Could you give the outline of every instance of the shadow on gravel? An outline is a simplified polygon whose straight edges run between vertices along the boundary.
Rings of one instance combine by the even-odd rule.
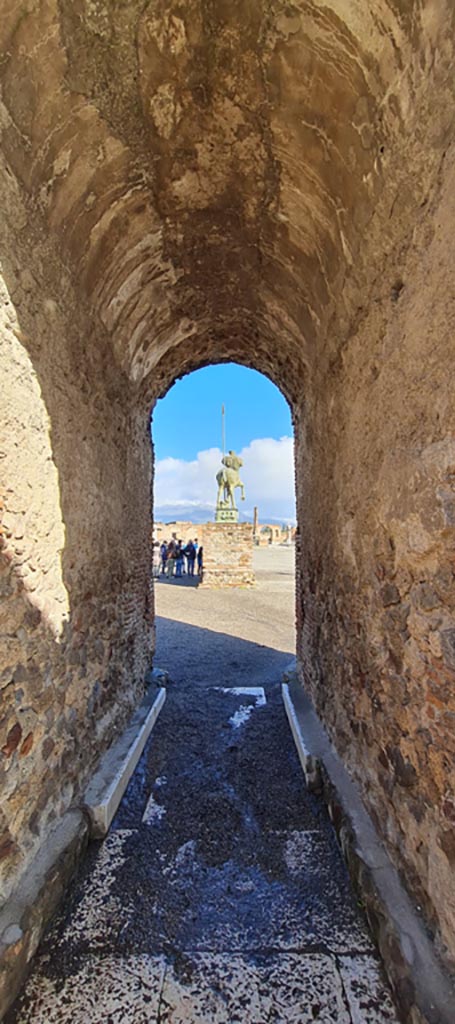
[[[154,585],[158,584],[162,584],[169,586],[197,588],[200,582],[200,579],[198,575],[190,576],[186,574],[181,577],[177,577],[175,576],[169,577],[161,573],[159,576],[153,578]]]
[[[154,664],[169,672],[172,679],[181,684],[186,682],[191,689],[216,685],[231,686],[266,685],[277,681],[295,655],[293,650],[282,651],[207,628],[203,628],[172,619],[156,616],[157,641]]]

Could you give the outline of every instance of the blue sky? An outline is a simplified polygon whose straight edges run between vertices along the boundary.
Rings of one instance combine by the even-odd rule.
[[[249,444],[254,438],[292,436],[292,427],[289,406],[279,390],[269,379],[257,372],[236,364],[229,363],[207,367],[189,374],[174,385],[163,399],[159,400],[153,415],[153,435],[157,459],[170,457],[194,460],[198,451],[221,445],[221,407],[224,402],[226,413],[226,437],[227,447],[239,450]]]
[[[155,515],[164,518],[193,518],[212,518],[216,495],[215,475],[221,460],[221,407],[224,402],[226,414],[226,449],[232,448],[242,455],[244,464],[241,475],[246,488],[246,502],[238,505],[244,518],[252,518],[254,505],[258,506],[261,521],[295,522],[294,496],[293,435],[289,406],[279,390],[263,375],[236,364],[223,364],[200,369],[178,381],[163,399],[159,400],[153,414],[152,432],[155,449]]]

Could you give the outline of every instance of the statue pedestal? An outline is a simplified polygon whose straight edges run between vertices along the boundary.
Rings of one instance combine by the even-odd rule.
[[[238,523],[239,514],[238,509],[234,508],[235,509],[224,506],[217,506],[215,513],[215,523]]]
[[[253,569],[253,524],[224,521],[205,524],[203,534],[203,576],[201,586],[209,588],[242,587],[251,587],[255,585],[255,579]]]

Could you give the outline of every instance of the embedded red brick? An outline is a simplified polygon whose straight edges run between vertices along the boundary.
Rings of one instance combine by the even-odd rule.
[[[21,757],[25,756],[30,753],[32,749],[34,741],[34,736],[31,731],[26,737],[20,749],[19,753]]]
[[[2,749],[3,754],[7,757],[11,756],[17,748],[20,742],[22,735],[22,729],[18,722],[8,731],[7,740]]]

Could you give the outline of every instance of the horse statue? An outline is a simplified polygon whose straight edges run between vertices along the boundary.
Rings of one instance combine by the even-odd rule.
[[[244,486],[239,476],[239,470],[243,462],[232,449],[228,454],[222,458],[223,468],[217,473],[216,478],[218,484],[217,507],[229,507],[229,500],[231,509],[236,509],[235,498],[235,488],[241,488],[241,499],[245,501]]]

